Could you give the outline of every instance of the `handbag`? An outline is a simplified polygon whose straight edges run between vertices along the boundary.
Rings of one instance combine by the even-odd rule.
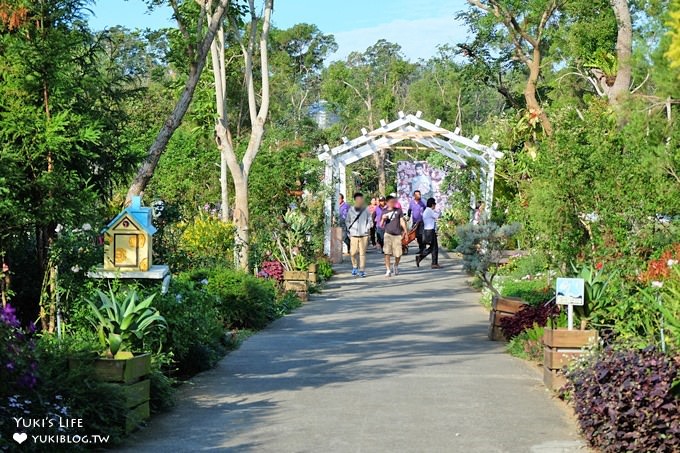
[[[407,234],[406,237],[402,237],[402,246],[407,246],[417,238],[418,233],[418,229],[419,229],[422,222],[417,222]]]

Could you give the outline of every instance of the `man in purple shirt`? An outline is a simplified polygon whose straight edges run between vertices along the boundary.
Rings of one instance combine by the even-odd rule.
[[[410,201],[408,211],[408,216],[412,221],[412,227],[417,227],[416,237],[419,248],[419,254],[422,254],[426,245],[423,240],[423,235],[424,231],[423,224],[423,213],[426,208],[425,204],[422,200],[421,191],[417,190],[413,194],[413,199]]]
[[[350,208],[349,204],[345,202],[344,194],[339,194],[339,211],[338,209],[340,220],[340,224],[343,229],[343,241],[346,245],[348,254],[350,249],[350,238],[346,226],[346,220],[348,212]]]
[[[345,220],[350,207],[345,201],[344,195],[340,193],[339,198],[339,212],[340,218],[343,222]]]

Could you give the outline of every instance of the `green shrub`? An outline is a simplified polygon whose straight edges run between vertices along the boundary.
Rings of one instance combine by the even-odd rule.
[[[152,355],[152,361],[151,372],[149,376],[150,382],[150,408],[153,413],[157,413],[169,410],[175,405],[175,386],[177,381],[165,372],[173,368],[173,362],[172,355],[162,353]]]
[[[537,280],[504,280],[501,291],[501,295],[505,297],[518,297],[531,305],[537,305],[550,301],[554,296],[554,292],[551,287],[547,285],[545,280],[541,279]]]
[[[224,325],[221,314],[217,307],[216,300],[206,289],[205,281],[202,277],[203,273],[196,272],[188,274],[181,274],[173,280],[168,293],[157,298],[155,305],[164,316],[168,327],[165,337],[158,335],[145,338],[145,348],[150,351],[156,351],[161,350],[172,354],[181,375],[190,375],[211,368],[223,355],[225,351],[224,342]],[[192,277],[200,277],[198,281],[192,280]]]
[[[216,306],[226,326],[233,328],[243,328],[262,329],[272,320],[277,317],[276,308],[276,293],[274,283],[237,270],[218,268],[209,275],[207,287],[208,292],[217,298]]]
[[[516,357],[528,360],[539,362],[543,359],[543,348],[542,339],[544,331],[544,327],[535,324],[533,327],[526,330],[511,339],[508,344],[507,349],[510,354]]]
[[[493,301],[494,294],[488,288],[484,287],[476,288],[476,289],[481,290],[480,304],[486,308],[487,310],[491,310],[492,309]]]
[[[549,270],[549,264],[548,259],[545,254],[538,251],[532,251],[529,255],[523,256],[511,259],[509,263],[505,266],[500,273],[504,275],[508,275],[517,279],[520,279],[527,276],[531,276],[534,277]]]
[[[463,255],[463,268],[467,271],[474,274],[480,278],[486,287],[496,294],[499,294],[494,285],[494,279],[498,271],[498,264],[503,257],[503,251],[507,249],[512,239],[520,229],[520,225],[515,223],[501,226],[491,222],[477,225],[468,224],[457,227],[456,232],[459,239],[459,245],[455,251]]]
[[[189,265],[194,268],[218,266],[229,266],[233,261],[234,239],[234,228],[233,224],[221,222],[217,217],[202,213],[197,216],[187,225],[182,234],[178,249],[189,259]]]
[[[293,292],[289,291],[281,294],[277,299],[275,307],[275,315],[277,318],[285,315],[302,306],[302,302],[298,296]]]
[[[457,227],[469,223],[469,214],[466,215],[459,209],[452,208],[444,212],[440,218],[438,224],[438,239],[442,248],[453,251],[459,246],[459,240],[456,231]]]
[[[317,276],[321,282],[329,280],[332,276],[334,272],[332,265],[327,259],[320,259],[317,263]]]

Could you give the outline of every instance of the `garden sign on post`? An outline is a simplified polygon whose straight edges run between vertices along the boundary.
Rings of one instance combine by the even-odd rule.
[[[396,120],[390,123],[380,120],[381,126],[372,132],[362,129],[362,135],[351,140],[343,136],[343,143],[333,148],[325,145],[318,159],[326,164],[324,182],[334,195],[325,202],[325,233],[324,250],[329,256],[331,252],[331,231],[334,215],[337,219],[338,211],[337,201],[340,193],[346,194],[346,180],[345,175],[347,166],[406,140],[414,142],[436,151],[466,167],[468,158],[479,161],[482,172],[480,183],[488,215],[492,207],[496,160],[504,156],[497,149],[497,144],[486,146],[479,143],[479,137],[468,138],[460,135],[460,128],[452,132],[441,127],[441,122],[438,118],[434,124],[422,119],[422,112],[407,115],[400,111]]]
[[[580,278],[558,278],[556,285],[556,303],[559,305],[567,305],[568,309],[568,330],[573,330],[573,306],[584,306],[584,280]]]

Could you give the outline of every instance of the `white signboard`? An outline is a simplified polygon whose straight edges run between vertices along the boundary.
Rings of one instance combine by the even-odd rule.
[[[565,305],[584,306],[584,280],[579,278],[557,278],[556,289],[557,287],[556,303],[560,305]]]

